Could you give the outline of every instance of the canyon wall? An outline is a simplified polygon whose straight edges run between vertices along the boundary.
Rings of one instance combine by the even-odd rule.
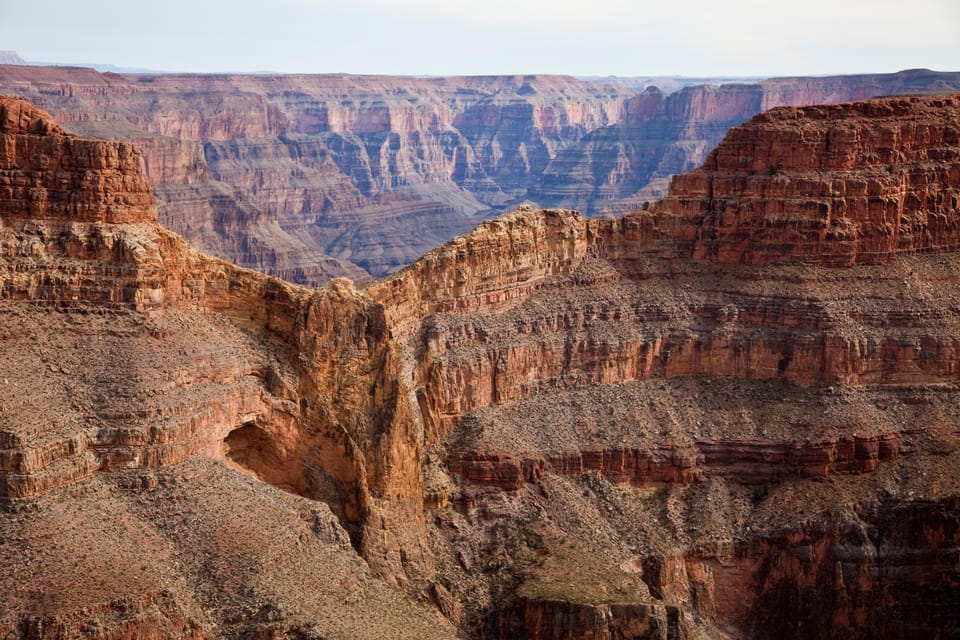
[[[483,224],[397,274],[368,286],[367,294],[384,305],[395,337],[405,342],[425,437],[423,481],[440,580],[462,596],[461,619],[495,637],[773,637],[831,637],[920,637],[950,633],[958,597],[952,560],[960,542],[953,475],[960,425],[949,408],[957,399],[956,239],[960,102],[954,97],[886,99],[837,106],[775,109],[732,131],[701,169],[674,178],[667,199],[620,219],[585,220],[574,212],[522,210]],[[796,239],[822,221],[849,234],[825,233],[816,243]],[[829,216],[804,204],[823,195],[829,184]],[[874,614],[902,606],[915,609],[888,616]]]
[[[15,637],[55,637],[102,629],[101,636],[203,637],[222,634],[376,637],[393,628],[412,637],[832,637],[948,637],[958,629],[960,402],[960,269],[953,232],[960,178],[960,101],[954,96],[885,99],[827,107],[775,109],[732,131],[701,169],[674,179],[667,199],[621,218],[587,220],[574,211],[525,208],[483,223],[394,274],[358,289],[345,279],[310,290],[203,256],[157,225],[137,153],[130,145],[78,140],[22,101],[2,101],[0,327],[6,357],[0,365],[0,489],[5,588],[0,630]],[[829,197],[826,229],[845,228],[811,243],[803,233],[822,224],[821,210],[803,203]],[[119,539],[111,552],[98,539]]]
[[[627,102],[623,119],[614,125],[594,131],[557,154],[529,194],[530,199],[544,206],[574,208],[588,214],[623,215],[664,196],[670,176],[697,168],[730,128],[774,107],[827,104],[895,95],[945,93],[960,90],[960,75],[953,73],[942,74],[925,70],[909,70],[894,74],[841,76],[817,78],[776,78],[749,84],[702,85],[686,87],[669,94],[651,86]]]
[[[270,635],[377,637],[387,630],[411,637],[453,637],[453,629],[415,601],[398,595],[375,576],[407,579],[398,554],[403,547],[407,571],[427,579],[430,566],[413,555],[423,521],[420,495],[398,490],[419,474],[418,457],[402,448],[409,429],[391,427],[400,417],[382,310],[341,279],[323,289],[308,290],[201,255],[156,223],[157,214],[137,151],[130,145],[81,139],[62,131],[45,113],[21,101],[0,100],[0,336],[4,352],[0,409],[0,537],[5,577],[0,628],[11,637],[221,637],[225,631],[265,638]],[[371,564],[355,555],[363,549]]]
[[[299,283],[318,284],[341,275],[360,283],[395,271],[482,220],[526,202],[544,206],[578,209],[587,214],[629,212],[664,194],[669,176],[698,166],[729,128],[770,107],[844,101],[898,93],[943,91],[960,87],[958,75],[917,70],[892,74],[767,80],[756,84],[696,85],[669,94],[652,87],[640,94],[623,86],[555,76],[501,76],[428,79],[333,75],[251,76],[102,74],[89,69],[0,65],[0,93],[23,97],[50,111],[70,131],[88,136],[128,140],[138,145],[157,200],[160,222],[206,252]]]
[[[23,97],[48,110],[69,130],[83,135],[131,140],[139,146],[158,201],[161,222],[207,252],[297,282],[316,284],[340,275],[361,282],[397,269],[524,195],[527,185],[559,150],[596,128],[617,122],[632,91],[563,77],[513,76],[432,79],[342,76],[153,76],[102,74],[86,69],[3,66],[0,70],[0,93]]]

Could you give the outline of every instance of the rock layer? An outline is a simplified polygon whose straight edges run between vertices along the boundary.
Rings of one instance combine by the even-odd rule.
[[[772,106],[824,103],[914,92],[926,93],[960,88],[957,74],[916,70],[880,75],[774,79],[755,84],[697,85],[669,94],[652,87],[640,94],[623,86],[550,76],[503,76],[424,79],[334,75],[271,76],[102,74],[86,69],[2,65],[0,69],[0,92],[25,97],[53,113],[66,128],[76,134],[133,141],[140,149],[157,199],[160,222],[206,252],[300,283],[319,284],[339,275],[361,282],[393,272],[480,221],[525,201],[594,213],[627,213],[663,195],[669,176],[698,166],[729,128]]]
[[[55,198],[24,199],[60,182],[14,153],[0,180],[29,188],[4,191],[0,299],[4,350],[0,437],[1,542],[30,553],[3,553],[5,577],[36,570],[37,592],[5,587],[0,630],[21,638],[67,634],[100,618],[109,638],[131,631],[197,637],[222,634],[377,637],[387,627],[420,636],[519,637],[766,637],[770,628],[785,637],[933,637],[956,633],[960,421],[957,417],[960,264],[952,240],[957,182],[956,97],[886,99],[833,107],[774,111],[733,132],[702,170],[676,180],[666,201],[620,219],[586,220],[573,211],[524,209],[484,223],[394,275],[358,290],[343,279],[310,291],[199,255],[153,222],[149,208],[125,222],[71,220],[76,211],[99,210],[103,191],[79,190],[66,208]],[[928,215],[924,245],[888,244],[882,266],[830,241],[789,244],[791,224],[762,226],[753,260],[741,259],[736,242],[710,244],[715,203],[751,203],[737,219],[754,225],[753,209],[786,210],[803,196],[811,172],[849,198],[842,211],[869,248],[876,246],[876,210],[858,204],[860,185],[877,179],[875,162],[889,163],[902,184],[900,230]],[[81,143],[20,102],[2,103],[25,114],[4,130],[4,149],[50,148],[51,164]],[[91,565],[87,530],[123,543]],[[74,169],[66,185],[118,172],[118,162]],[[790,156],[798,130],[822,158]],[[65,586],[100,571],[105,578],[77,589],[53,587],[54,576]],[[784,173],[765,171],[761,152],[774,154]],[[101,143],[97,157],[119,157],[118,146]],[[147,197],[135,180],[126,198]]]
[[[671,195],[660,205],[664,216],[677,218],[671,232],[683,245],[692,245],[694,258],[713,262],[759,264],[786,261],[845,266],[858,262],[882,263],[901,253],[955,251],[960,241],[956,212],[960,203],[960,121],[955,116],[930,120],[927,115],[930,104],[955,115],[958,105],[956,97],[933,102],[908,99],[861,103],[856,109],[837,107],[773,110],[743,126],[735,128],[701,168],[677,178],[671,186]]]
[[[4,178],[0,195],[0,215],[5,217],[40,218],[52,217],[80,223],[119,223],[156,222],[156,214],[149,184],[141,171],[139,155],[130,144],[103,145],[96,142],[66,136],[60,127],[52,123],[48,115],[21,101],[0,104],[0,135],[4,136],[4,146],[0,161],[0,170]]]
[[[589,214],[624,215],[662,197],[666,182],[671,176],[698,167],[730,128],[774,107],[825,104],[867,99],[882,96],[955,92],[960,88],[960,77],[956,74],[944,74],[918,69],[883,75],[862,75],[814,78],[775,78],[751,84],[696,85],[668,94],[655,87],[649,87],[626,103],[624,119],[612,126],[591,132],[559,153],[545,170],[538,184],[530,192],[531,199],[543,205],[574,208]],[[811,158],[819,157],[815,150]]]

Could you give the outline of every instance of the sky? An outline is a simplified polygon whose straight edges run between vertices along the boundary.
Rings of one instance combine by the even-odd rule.
[[[215,2],[203,0],[0,0],[0,50],[12,50],[28,61],[104,64],[178,72],[216,72],[345,73],[402,75],[454,75],[544,73],[586,76],[778,76],[890,72],[917,67],[960,72],[960,2],[956,0],[730,0],[576,0],[238,0]]]

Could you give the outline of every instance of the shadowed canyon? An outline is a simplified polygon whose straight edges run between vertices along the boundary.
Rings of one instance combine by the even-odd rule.
[[[0,636],[12,638],[882,638],[949,638],[960,632],[960,197],[960,96],[914,96],[769,110],[730,130],[698,168],[673,178],[666,196],[624,216],[588,219],[569,209],[525,207],[485,221],[382,279],[303,287],[204,255],[158,223],[158,201],[173,221],[173,192],[207,203],[200,231],[234,229],[222,238],[246,238],[247,212],[277,232],[260,240],[313,237],[289,199],[293,163],[282,177],[253,160],[314,145],[281,125],[291,112],[263,98],[262,120],[243,120],[225,92],[215,109],[168,121],[177,130],[108,142],[69,134],[50,114],[20,99],[0,99],[0,432]],[[616,119],[648,100],[665,114],[672,98],[651,90],[631,98],[607,88],[608,107],[579,110],[576,131],[548,161],[502,132],[481,143],[449,142],[478,191],[442,179],[412,188],[355,186],[360,208],[392,207],[466,191],[504,205],[529,186],[511,182],[523,157],[544,176],[594,131],[618,137]],[[135,79],[90,73],[88,88],[52,79],[45,103],[71,128],[132,127],[128,115],[109,111],[113,93],[128,86],[130,102],[154,100],[154,126],[161,126],[165,102],[139,85],[191,85],[189,77]],[[298,197],[319,198],[319,185],[345,184],[329,135]],[[234,192],[213,176],[216,155],[222,172],[248,172],[264,189]],[[371,110],[325,111],[324,123],[339,119],[384,133]],[[543,95],[554,80],[513,80],[515,95]],[[499,106],[472,111],[478,131],[508,113]],[[221,188],[235,215],[218,217],[209,194]],[[468,160],[486,152],[505,162],[502,174]],[[213,142],[217,125],[247,134]],[[300,112],[302,129],[322,118],[312,107]],[[290,105],[307,100],[292,90],[276,90]],[[49,103],[71,99],[88,106],[72,111]],[[230,77],[224,86],[267,79]],[[407,118],[432,117],[412,106]]]

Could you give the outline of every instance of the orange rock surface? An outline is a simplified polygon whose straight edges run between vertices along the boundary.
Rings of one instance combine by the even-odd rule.
[[[91,223],[131,223],[156,221],[156,212],[149,184],[141,169],[139,155],[132,145],[123,143],[108,145],[67,135],[43,112],[23,102],[6,102],[0,106],[0,135],[4,135],[4,146],[0,155],[0,170],[3,174],[0,196],[0,215],[6,218],[57,218],[72,222]]]
[[[381,636],[386,630],[412,637],[452,637],[452,628],[426,609],[388,589],[374,574],[405,574],[384,555],[406,541],[401,529],[383,541],[364,534],[364,528],[401,513],[422,527],[421,497],[392,494],[383,508],[383,484],[404,482],[382,468],[400,451],[378,450],[399,436],[381,433],[392,418],[376,416],[394,384],[384,357],[386,335],[381,311],[344,281],[320,290],[301,289],[199,254],[159,225],[137,152],[128,144],[85,140],[63,133],[44,113],[21,101],[0,100],[3,163],[0,167],[0,338],[5,356],[0,367],[0,484],[3,572],[0,630],[19,638],[76,637],[96,632],[103,637],[198,638],[221,634],[226,627],[250,634]],[[372,572],[350,545],[350,534],[359,548],[382,551]],[[383,391],[367,392],[378,378]],[[376,615],[362,613],[375,601]]]
[[[956,130],[960,105],[955,97],[924,97],[773,111],[736,130],[699,171],[677,178],[665,201],[620,219],[587,221],[573,211],[525,209],[484,223],[394,275],[359,289],[340,279],[321,289],[301,288],[200,255],[155,223],[142,177],[118,178],[139,160],[115,143],[87,143],[59,131],[44,114],[19,101],[3,100],[3,167],[0,227],[0,336],[6,357],[0,365],[0,518],[3,573],[0,632],[18,637],[104,636],[199,637],[228,634],[377,637],[394,628],[410,637],[768,637],[932,637],[960,629],[956,558],[960,544],[960,420],[957,416],[960,263],[952,237],[960,163]],[[795,225],[753,211],[790,211],[815,176],[844,195],[829,211],[855,232],[847,243],[795,241]],[[103,160],[52,176],[16,150],[45,148],[49,167],[81,148]],[[106,186],[29,199],[58,184],[126,184],[133,213],[110,212]],[[877,211],[860,183],[892,187],[884,175],[901,176],[900,187],[881,196],[903,204]],[[720,202],[736,221],[732,227],[716,220]],[[878,220],[891,221],[900,235],[875,232]],[[810,151],[788,155],[801,136],[811,143]]]
[[[703,167],[678,177],[660,208],[664,217],[677,219],[670,233],[682,242],[692,244],[693,259],[724,263],[766,264],[777,262],[802,262],[846,267],[856,262],[883,263],[902,253],[954,251],[960,246],[960,226],[954,214],[960,204],[960,120],[956,116],[959,104],[956,97],[933,101],[910,99],[858,103],[857,107],[828,106],[793,109],[775,109],[730,132],[723,144],[711,153]],[[930,118],[930,107],[941,108],[948,116]]]

